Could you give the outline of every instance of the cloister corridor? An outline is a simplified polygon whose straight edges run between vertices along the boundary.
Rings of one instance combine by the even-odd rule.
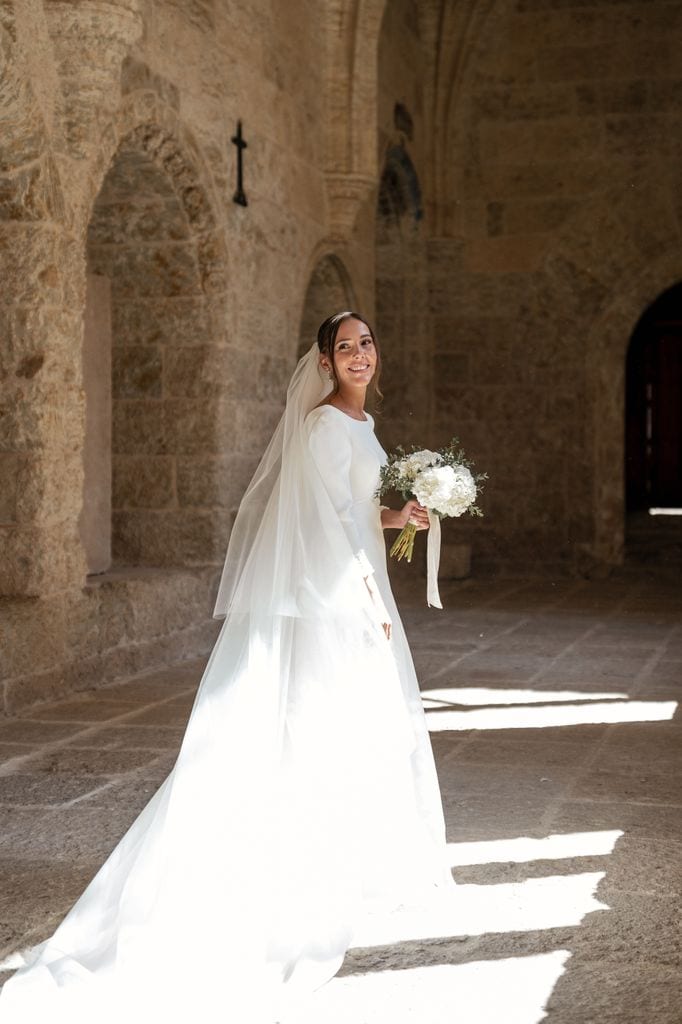
[[[679,691],[682,678],[682,595],[675,573],[658,570],[622,571],[607,580],[519,581],[466,580],[443,585],[444,612],[425,608],[421,586],[401,579],[396,587],[417,664],[444,797],[451,861],[457,886],[451,901],[427,911],[408,910],[363,924],[338,976],[287,1024],[446,1024],[591,1024],[672,1024],[680,1019],[682,980],[679,972],[680,816],[682,808]],[[0,725],[0,821],[4,841],[0,936],[3,954],[50,932],[173,765],[203,663],[193,661],[31,709]]]

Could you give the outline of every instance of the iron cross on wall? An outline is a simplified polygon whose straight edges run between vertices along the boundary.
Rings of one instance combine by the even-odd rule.
[[[237,126],[237,134],[231,137],[231,142],[237,146],[237,188],[233,196],[233,201],[243,206],[247,206],[248,202],[243,189],[243,151],[248,145],[242,136],[242,122],[238,119]]]

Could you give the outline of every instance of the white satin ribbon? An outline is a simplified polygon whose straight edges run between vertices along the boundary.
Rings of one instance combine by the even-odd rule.
[[[441,540],[441,530],[440,517],[428,510],[429,526],[427,545],[427,605],[443,609],[438,588],[438,571],[440,558]]]

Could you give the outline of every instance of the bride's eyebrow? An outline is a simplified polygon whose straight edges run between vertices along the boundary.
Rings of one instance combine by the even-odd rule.
[[[372,341],[371,334],[367,333],[360,336],[360,340],[368,339]],[[336,339],[335,345],[341,342],[347,342],[353,339],[349,338]]]

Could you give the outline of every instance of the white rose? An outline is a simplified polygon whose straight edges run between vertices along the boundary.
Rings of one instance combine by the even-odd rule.
[[[476,497],[476,486],[470,471],[466,466],[437,466],[422,470],[414,482],[414,492],[417,499],[421,504],[444,515],[455,517],[462,515],[474,502]]]

